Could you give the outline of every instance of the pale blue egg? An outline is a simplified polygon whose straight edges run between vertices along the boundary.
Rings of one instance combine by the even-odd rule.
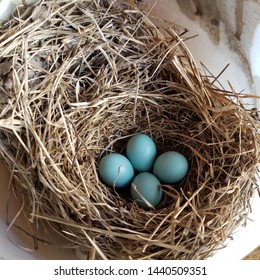
[[[120,154],[116,153],[112,153],[103,157],[100,162],[99,167],[99,174],[104,183],[111,187],[115,186],[117,188],[121,188],[125,187],[130,184],[134,176],[134,170],[132,165],[128,159],[124,156]]]
[[[159,179],[162,183],[172,184],[178,182],[184,178],[188,171],[188,162],[186,158],[180,153],[175,151],[169,151],[160,155],[155,161],[153,168],[153,172]]]
[[[144,134],[138,134],[132,137],[131,137],[127,144],[126,149],[126,154],[128,159],[129,159],[133,166],[136,171],[141,172],[147,171],[151,170],[154,163],[154,161],[156,157],[156,146],[153,140],[148,136]]]
[[[145,200],[149,202],[154,207],[158,205],[162,198],[163,193],[160,187],[161,184],[157,177],[152,174],[148,172],[142,172],[137,175],[134,179],[131,185],[131,196],[133,200],[137,203],[137,205],[145,209],[149,209],[150,207],[145,201]]]

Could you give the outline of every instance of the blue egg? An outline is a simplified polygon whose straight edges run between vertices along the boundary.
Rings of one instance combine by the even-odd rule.
[[[180,153],[175,151],[169,151],[160,155],[156,160],[153,167],[153,172],[159,179],[162,183],[172,184],[178,182],[184,178],[188,171],[188,162],[186,158]]]
[[[148,172],[142,172],[137,175],[134,179],[131,185],[131,196],[133,200],[137,203],[137,205],[145,209],[147,209],[152,208],[148,205],[150,204],[150,205],[154,207],[158,205],[162,198],[163,193],[160,187],[161,184],[157,177],[152,174]],[[146,203],[145,200],[150,203]]]
[[[151,170],[155,160],[157,152],[156,150],[156,146],[153,140],[148,136],[144,134],[138,134],[132,137],[131,137],[127,144],[126,149],[126,154],[128,159],[129,159],[133,166],[136,171],[141,172],[147,171]]]
[[[121,188],[125,187],[130,184],[134,176],[134,171],[133,167],[128,159],[124,156],[120,154],[114,153],[104,156],[101,160],[99,166],[99,174],[104,183],[111,187],[115,186],[117,188]]]

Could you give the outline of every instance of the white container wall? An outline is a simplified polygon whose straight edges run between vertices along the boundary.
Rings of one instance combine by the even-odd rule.
[[[21,5],[29,5],[34,3],[38,1],[35,0],[0,0],[0,21],[5,20],[7,20],[11,15],[15,7]]]

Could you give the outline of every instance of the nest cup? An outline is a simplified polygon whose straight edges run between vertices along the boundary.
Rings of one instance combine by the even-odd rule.
[[[150,20],[148,15],[133,7],[106,1],[91,0],[75,1],[43,1],[37,6],[17,9],[12,19],[1,27],[0,48],[1,77],[0,150],[2,158],[11,172],[15,194],[23,200],[24,210],[29,222],[48,224],[68,241],[67,246],[80,249],[87,259],[206,259],[224,244],[237,226],[245,223],[250,207],[250,200],[255,186],[257,166],[259,159],[259,124],[242,103],[243,96],[214,85],[215,77],[201,74],[185,44],[185,29],[175,26],[158,27]],[[127,195],[103,185],[98,176],[98,164],[103,155],[113,152],[124,153],[126,143],[131,136],[139,133],[146,133],[156,142],[159,153],[175,149],[185,155],[189,162],[189,174],[177,185],[161,185],[165,197],[155,209],[145,210],[138,207]]]

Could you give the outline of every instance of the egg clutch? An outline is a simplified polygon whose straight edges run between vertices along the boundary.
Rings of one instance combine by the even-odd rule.
[[[126,156],[118,153],[114,153],[108,154],[102,158],[99,164],[99,176],[104,183],[110,187],[121,188],[130,187],[131,198],[136,202],[138,206],[147,209],[153,208],[159,204],[163,196],[160,186],[162,184],[173,184],[182,180],[188,172],[188,161],[182,154],[176,151],[168,151],[161,154],[157,157],[157,149],[153,140],[148,136],[144,134],[137,134],[130,138],[126,146]]]

